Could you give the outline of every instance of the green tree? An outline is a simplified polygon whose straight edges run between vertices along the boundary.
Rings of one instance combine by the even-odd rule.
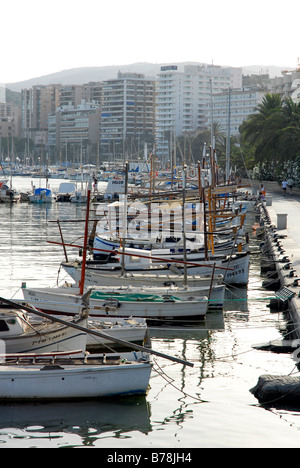
[[[284,126],[280,133],[280,152],[282,160],[295,160],[300,154],[300,102],[296,103],[289,97],[284,100],[282,109],[282,113],[284,121]]]
[[[241,140],[243,144],[247,142],[255,147],[254,157],[256,162],[260,164],[265,162],[270,163],[275,163],[281,158],[282,154],[280,151],[279,144],[281,131],[284,127],[284,117],[282,109],[283,102],[281,96],[277,94],[266,94],[261,102],[256,108],[256,113],[249,115],[245,122],[240,126]]]

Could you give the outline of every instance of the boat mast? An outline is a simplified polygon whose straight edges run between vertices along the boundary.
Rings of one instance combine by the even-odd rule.
[[[182,191],[183,195],[182,206],[182,225],[183,243],[184,263],[184,279],[183,283],[184,287],[187,287],[188,282],[187,281],[187,266],[186,239],[186,227],[185,210],[186,190],[186,180],[187,168],[186,164],[184,164],[182,174],[182,187],[183,187]]]
[[[123,229],[122,250],[123,253],[122,258],[122,276],[124,276],[125,272],[125,254],[124,256],[125,250],[125,246],[127,231],[127,205],[128,185],[128,161],[126,161],[125,166],[125,189],[124,200],[123,211],[124,209],[123,216]]]
[[[79,284],[79,295],[83,295],[84,290],[85,274],[86,266],[86,262],[88,243],[88,225],[89,221],[90,201],[90,190],[88,190],[87,195],[87,209],[86,213],[85,230],[84,240],[83,257],[82,263],[81,278]]]
[[[231,89],[229,86],[228,95],[228,127],[227,132],[226,151],[226,177],[227,183],[229,183],[230,167],[230,129],[231,109]]]

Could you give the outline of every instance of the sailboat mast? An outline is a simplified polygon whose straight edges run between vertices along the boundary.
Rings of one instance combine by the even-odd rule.
[[[183,192],[182,190],[183,195],[182,206],[182,215],[183,213],[182,220],[182,225],[183,243],[184,263],[184,282],[183,280],[184,287],[187,287],[187,266],[186,239],[186,220],[185,211],[186,191],[186,181],[187,167],[185,163],[183,168],[182,175],[182,182]]]
[[[227,133],[226,152],[226,177],[227,183],[229,183],[230,169],[230,129],[231,109],[231,89],[229,86],[228,101],[228,126]]]

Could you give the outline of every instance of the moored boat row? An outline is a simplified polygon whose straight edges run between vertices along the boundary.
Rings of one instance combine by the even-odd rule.
[[[195,244],[189,236],[188,250],[185,228],[185,192],[175,194],[181,208],[181,239],[172,246],[167,241],[163,249],[144,240],[142,249],[138,246],[140,239],[132,239],[119,229],[121,242],[106,249],[98,249],[96,242],[90,247],[88,230],[89,224],[90,192],[88,189],[86,204],[87,208],[84,240],[83,245],[77,247],[83,250],[83,257],[74,261],[64,261],[61,265],[73,280],[72,286],[49,288],[22,288],[23,300],[15,302],[15,306],[46,315],[59,323],[59,317],[68,316],[69,326],[75,330],[74,321],[84,308],[88,313],[87,321],[80,336],[85,336],[81,362],[70,353],[69,357],[59,355],[61,348],[45,349],[52,356],[47,364],[42,348],[38,350],[39,355],[34,358],[29,350],[22,349],[23,357],[16,356],[19,352],[8,353],[0,368],[0,380],[3,375],[3,391],[0,398],[82,398],[145,393],[148,387],[151,371],[150,355],[156,351],[142,346],[143,356],[124,363],[121,353],[115,354],[108,366],[107,356],[85,355],[87,350],[97,351],[100,337],[103,341],[102,345],[125,344],[137,350],[142,338],[144,342],[149,321],[203,320],[212,308],[222,309],[226,287],[231,285],[246,286],[248,282],[249,268],[249,253],[247,249],[247,241],[243,241],[241,208],[235,208],[238,212],[238,219],[232,208],[230,214],[208,200],[199,202],[203,205],[204,227],[195,238]],[[199,213],[192,208],[191,227]],[[38,382],[37,389],[30,393],[30,383]],[[21,382],[17,367],[22,368],[25,379]],[[89,377],[95,381],[92,389],[87,389]],[[68,393],[67,387],[73,387],[78,380],[77,390]],[[224,234],[228,237],[218,243],[215,238]],[[126,226],[129,198],[125,197],[126,215]],[[138,332],[135,338],[126,332]],[[15,382],[9,390],[9,380]],[[62,246],[69,247],[62,239]],[[101,259],[97,258],[97,252],[101,254]],[[36,196],[47,194],[42,191]],[[120,219],[118,229],[123,225]],[[121,382],[128,379],[126,385]]]

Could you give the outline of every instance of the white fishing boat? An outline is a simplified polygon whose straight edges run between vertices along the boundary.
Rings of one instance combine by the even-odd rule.
[[[167,286],[144,286],[138,287],[134,285],[124,286],[124,285],[116,287],[107,286],[100,289],[101,292],[107,294],[123,294],[125,293],[136,294],[140,293],[154,295],[159,295],[166,298],[174,296],[179,298],[182,300],[193,299],[200,300],[204,297],[208,297],[208,308],[222,308],[224,304],[226,285],[222,284],[217,285],[213,284],[206,286],[192,287],[188,285],[186,286],[177,286],[173,285]],[[97,297],[97,290],[94,290],[91,294],[91,300]]]
[[[163,287],[168,286],[176,286],[180,287],[184,285],[184,275],[175,266],[174,270],[171,265],[164,275],[161,271],[159,274],[151,273],[144,275],[137,272],[125,272],[124,274],[120,273],[113,276],[94,270],[86,271],[85,276],[85,284],[89,287],[99,287],[99,288],[108,286],[112,287],[129,286],[138,286],[142,287],[147,286]],[[220,274],[208,274],[204,275],[188,275],[188,283],[189,287],[206,287],[212,285],[219,285],[223,284],[224,276]],[[74,279],[76,283],[80,280],[79,271],[76,270],[74,274]],[[67,286],[74,286],[74,284],[66,283]]]
[[[83,358],[57,356],[53,355],[44,356],[23,354],[2,356],[3,360],[0,364],[0,400],[60,400],[85,399],[134,395],[146,395],[151,373],[151,364],[148,359],[140,360],[140,358],[135,359],[133,354],[133,360],[129,361],[115,354],[109,358],[105,355],[96,357],[91,355]]]
[[[90,300],[97,297],[97,290],[107,295],[112,294],[136,294],[140,293],[152,296],[158,295],[164,297],[175,296],[183,300],[193,298],[200,300],[204,297],[208,297],[208,308],[214,309],[223,307],[226,288],[226,284],[215,284],[211,282],[205,286],[189,286],[177,285],[170,282],[168,286],[161,283],[154,286],[153,283],[148,286],[142,283],[138,287],[134,281],[125,285],[121,283],[115,286],[88,287],[91,292]],[[79,290],[74,284],[72,287],[50,288],[22,288],[23,296],[27,302],[46,311],[51,312],[59,311],[61,314],[61,296],[71,293],[73,296],[79,294]],[[134,323],[138,330],[143,326],[143,322],[136,322],[137,318],[132,322],[133,318],[129,318],[129,323],[133,333]],[[122,325],[124,333],[128,324],[125,319],[115,324],[119,327]],[[106,327],[112,322],[106,321]],[[101,322],[98,318],[99,325],[101,328]],[[116,323],[113,319],[112,324]],[[78,303],[76,303],[76,308],[78,307]],[[133,340],[125,338],[129,341]]]
[[[86,349],[90,352],[99,352],[104,349],[107,351],[107,348],[110,347],[115,350],[127,348],[123,344],[119,344],[118,340],[126,341],[130,343],[143,345],[149,342],[149,338],[148,327],[145,319],[136,317],[124,318],[119,317],[112,319],[106,317],[102,319],[98,318],[89,319],[87,326],[88,330],[103,331],[108,337],[99,337],[91,334],[87,334],[86,341]]]
[[[113,349],[119,349],[118,343],[114,341],[115,338],[127,341],[131,343],[142,344],[148,339],[148,327],[145,319],[141,318],[123,318],[119,317],[111,319],[108,316],[102,319],[94,317],[93,319],[88,318],[86,325],[87,330],[96,330],[105,332],[106,337],[96,337],[91,334],[86,334],[86,349],[89,351],[98,352],[102,349],[108,346],[113,347]],[[63,311],[59,295],[56,291],[60,288],[54,288],[51,294],[52,288],[38,288],[33,290],[22,289],[26,304],[36,307],[45,312],[48,311],[52,316],[56,312],[63,316]],[[14,325],[14,329],[18,330],[18,334],[24,335],[25,331],[31,330],[32,325],[23,319],[24,311],[18,321],[19,323]],[[72,310],[80,313],[81,303],[76,302],[76,306]],[[42,328],[41,324],[38,324],[38,331]],[[79,344],[70,348],[71,349],[79,347]],[[62,288],[66,293],[69,289]],[[76,333],[71,329],[71,335]],[[19,316],[21,312],[15,311]],[[14,350],[12,352],[24,352]],[[2,335],[0,330],[0,340]],[[59,341],[59,336],[56,340]],[[15,301],[19,303],[22,301]],[[4,328],[4,324],[1,326]]]
[[[0,339],[5,347],[5,353],[24,353],[33,352],[37,353],[54,352],[78,349],[84,349],[86,344],[86,334],[73,328],[55,323],[48,320],[33,321],[24,311],[4,307],[0,307]],[[73,322],[86,326],[86,319],[78,318]]]
[[[168,249],[170,254],[175,255],[179,255],[182,259],[183,251],[183,240],[179,232],[171,236],[169,235],[159,239],[159,235],[154,239],[145,240],[144,236],[127,239],[126,244],[127,247],[146,250],[150,250],[154,254],[156,249]],[[94,244],[94,249],[93,253],[95,259],[100,258],[105,258],[106,255],[105,251],[117,250],[121,248],[121,243],[120,239],[114,239],[110,236],[104,234],[100,235],[98,230],[98,234],[95,235]],[[235,251],[240,246],[242,250],[246,252],[248,249],[248,243],[243,241],[242,238],[231,238],[223,240],[214,238],[214,255],[228,255]],[[202,241],[192,234],[187,237],[187,248],[188,259],[192,253],[198,257],[204,258],[205,248],[203,241],[203,235],[198,237],[202,237]],[[210,250],[208,255],[212,256],[212,251]]]
[[[103,317],[108,318],[123,317],[139,317],[154,320],[170,320],[175,319],[180,320],[189,318],[198,319],[204,319],[208,308],[208,299],[205,295],[197,299],[188,297],[183,299],[173,296],[161,296],[157,294],[114,292],[113,293],[96,290],[91,296],[89,300],[89,317]],[[66,315],[77,315],[82,307],[82,297],[79,293],[79,289],[75,288],[46,288],[38,294],[38,290],[33,290],[22,288],[24,299],[49,314]]]
[[[184,263],[181,256],[177,258],[164,250],[158,250],[154,251],[131,249],[125,249],[124,262],[123,266],[121,259],[122,252],[115,252],[115,256],[110,257],[107,262],[88,261],[86,265],[85,277],[89,284],[96,284],[93,280],[93,274],[100,273],[112,277],[119,276],[123,267],[126,273],[134,274],[138,273],[145,276],[154,274],[159,275],[165,275],[170,272],[174,273],[175,268],[179,275],[183,275],[184,269]],[[244,286],[248,284],[249,272],[249,255],[246,251],[222,257],[216,257],[209,260],[198,259],[197,255],[188,258],[186,264],[187,275],[203,275],[212,274],[213,270],[217,274],[223,274],[225,284]],[[65,271],[72,277],[75,282],[79,282],[81,275],[81,261],[65,262],[61,264]]]

